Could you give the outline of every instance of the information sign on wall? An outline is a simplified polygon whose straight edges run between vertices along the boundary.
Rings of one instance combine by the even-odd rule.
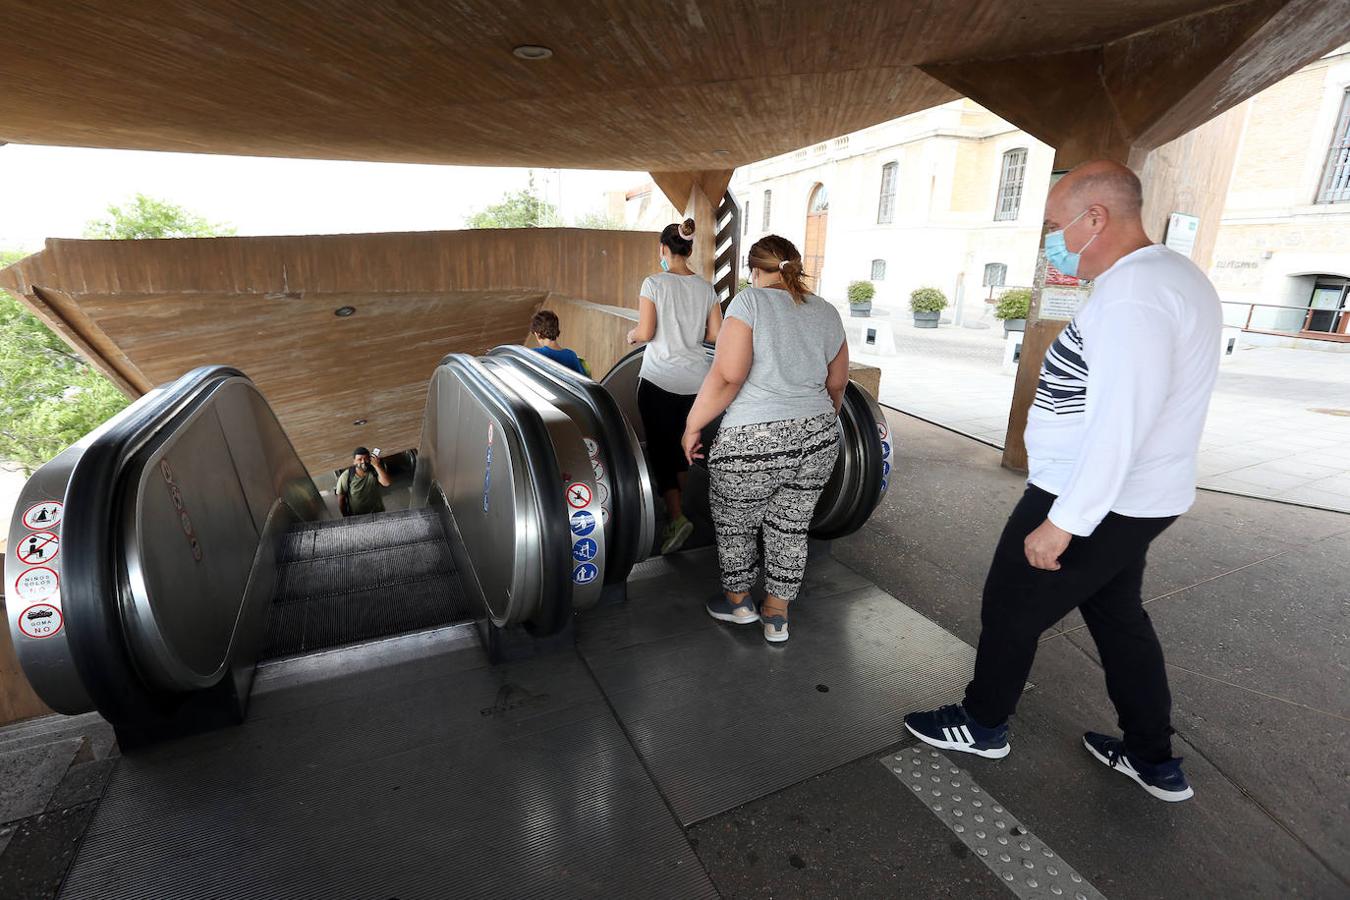
[[[1191,259],[1198,230],[1199,222],[1198,217],[1176,212],[1172,212],[1169,217],[1165,241],[1165,246]]]

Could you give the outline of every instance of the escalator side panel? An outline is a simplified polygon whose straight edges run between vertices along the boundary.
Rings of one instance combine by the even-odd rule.
[[[121,595],[121,613],[127,637],[144,678],[166,691],[208,688],[220,678],[227,665],[259,539],[259,529],[233,465],[226,437],[213,404],[203,405],[156,448],[140,456],[123,508],[127,518],[122,528],[127,588]]]
[[[582,431],[596,479],[605,531],[605,583],[623,585],[632,567],[646,557],[654,540],[655,518],[654,492],[641,444],[614,396],[606,388],[522,346],[508,345],[493,349],[490,359],[514,370],[545,392],[551,403],[570,416]]]
[[[573,607],[573,583],[565,575],[572,571],[567,510],[554,443],[540,410],[505,386],[473,357],[455,353],[443,359],[432,378],[414,482],[416,499],[434,500],[443,493],[449,528],[459,546],[456,556],[466,586],[495,625],[527,624],[541,634],[552,634],[566,625]],[[570,425],[566,417],[554,410],[552,415]]]

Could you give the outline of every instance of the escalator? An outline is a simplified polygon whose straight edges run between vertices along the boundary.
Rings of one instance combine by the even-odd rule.
[[[39,470],[26,485],[11,525],[6,565],[8,620],[20,662],[37,693],[58,713],[96,711],[113,724],[124,749],[243,721],[258,665],[462,624],[476,631],[490,659],[517,658],[568,643],[576,614],[625,599],[629,575],[651,552],[658,516],[635,406],[637,353],[623,359],[600,385],[521,347],[500,347],[483,357],[448,355],[431,374],[409,510],[334,520],[262,394],[241,371],[221,366],[199,368],[150,393]],[[884,420],[866,395],[851,386],[840,419],[843,452],[813,522],[812,536],[828,539],[852,532],[865,522],[886,489]],[[708,502],[695,487],[691,503]]]

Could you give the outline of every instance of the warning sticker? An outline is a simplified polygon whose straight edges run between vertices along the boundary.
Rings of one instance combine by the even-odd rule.
[[[877,426],[878,432],[880,437],[883,441],[887,439],[889,435],[889,431],[887,423],[884,421],[878,421]]]
[[[883,440],[882,445],[882,452],[883,458],[889,458],[891,451],[891,447],[888,442]]]
[[[590,505],[592,498],[591,489],[586,484],[579,482],[572,482],[565,488],[565,495],[568,505],[575,509],[582,509]]]
[[[575,560],[579,562],[588,562],[594,560],[598,552],[598,545],[593,539],[587,538],[581,538],[575,542],[572,549],[572,553]]]
[[[605,482],[598,482],[596,488],[600,504],[603,506],[608,504],[610,495],[608,487]]]
[[[605,471],[603,466],[600,461],[593,459],[592,464],[595,479],[599,481],[603,480],[605,476]]]
[[[60,609],[50,604],[36,604],[29,606],[20,613],[18,623],[20,631],[29,638],[40,639],[54,636],[60,632],[63,626],[63,617]]]
[[[571,517],[571,529],[574,535],[581,536],[585,536],[591,534],[594,530],[596,524],[594,515],[588,511],[582,510],[573,513]]]
[[[601,507],[601,520],[603,525],[608,525],[610,517],[610,513],[608,507]]]
[[[52,562],[56,557],[59,549],[59,536],[49,531],[40,531],[30,534],[15,547],[17,558],[26,565],[33,565]]]
[[[598,569],[593,563],[583,563],[574,567],[573,574],[573,581],[578,584],[587,584],[595,580],[598,576]]]
[[[30,604],[45,601],[55,596],[59,590],[59,577],[54,570],[45,566],[39,566],[25,570],[15,580],[15,595],[22,601]]]
[[[587,437],[583,438],[588,455],[591,459],[595,459],[598,455],[599,449],[598,444],[593,438]]]
[[[63,512],[63,502],[50,500],[35,505],[26,510],[23,516],[23,524],[30,529],[43,529],[55,526],[60,523]]]

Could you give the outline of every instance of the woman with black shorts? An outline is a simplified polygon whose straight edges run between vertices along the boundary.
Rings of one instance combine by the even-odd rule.
[[[639,324],[627,334],[629,343],[649,342],[643,355],[638,390],[638,404],[647,440],[647,449],[659,491],[667,507],[668,524],[662,536],[661,553],[678,551],[694,528],[682,511],[681,496],[687,465],[681,446],[684,424],[701,385],[710,367],[702,342],[716,342],[722,323],[721,309],[712,285],[690,269],[688,262],[693,249],[694,219],[666,226],[661,235],[659,252],[662,271],[645,279],[640,289]]]

